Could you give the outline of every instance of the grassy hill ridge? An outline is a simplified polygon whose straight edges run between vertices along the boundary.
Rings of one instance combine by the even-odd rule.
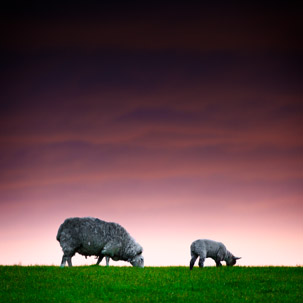
[[[245,302],[302,302],[303,286],[303,267],[223,267],[219,268],[213,267],[206,267],[202,269],[196,267],[191,271],[186,267],[150,267],[140,268],[124,267],[84,266],[68,268],[63,268],[52,266],[0,266],[0,302],[77,302],[81,303],[106,302]]]

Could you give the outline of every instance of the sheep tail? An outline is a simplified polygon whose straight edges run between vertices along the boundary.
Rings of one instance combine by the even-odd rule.
[[[59,229],[57,234],[56,239],[60,242],[61,233],[62,233],[63,226],[61,225]]]

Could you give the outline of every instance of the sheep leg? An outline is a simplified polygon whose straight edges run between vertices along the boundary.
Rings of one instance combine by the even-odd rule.
[[[216,267],[220,267],[222,266],[221,261],[225,260],[224,259],[225,252],[222,248],[222,247],[218,250],[216,258],[214,258],[214,259],[216,263]]]
[[[63,255],[61,265],[61,267],[64,267],[66,263],[66,261],[71,268],[72,265],[71,260],[71,256]]]
[[[200,256],[199,263],[199,267],[201,268],[205,267],[204,266],[205,257],[204,256]]]
[[[101,255],[99,256],[96,264],[99,265],[102,260],[103,260],[104,256],[103,254],[99,254]],[[109,259],[111,259],[107,256],[105,257],[106,259],[106,266],[109,266]]]
[[[109,263],[110,257],[106,256],[106,266],[109,266]]]
[[[216,263],[216,267],[221,267],[222,265],[220,261],[221,260],[217,260],[215,261]]]
[[[191,271],[193,267],[196,260],[197,260],[198,256],[197,255],[193,255],[190,262],[190,269]]]
[[[59,266],[64,267],[67,260],[67,256],[63,255],[61,263],[61,265]]]
[[[71,267],[72,267],[71,256],[68,256],[67,258],[68,266]]]
[[[104,255],[101,254],[98,258],[96,265],[99,265],[102,260],[104,256]]]

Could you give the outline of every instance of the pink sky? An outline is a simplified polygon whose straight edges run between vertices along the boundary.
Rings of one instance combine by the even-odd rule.
[[[190,265],[190,243],[201,237],[222,241],[233,254],[240,256],[239,265],[303,265],[302,144],[302,100],[295,12],[280,7],[246,10],[241,14],[223,9],[219,13],[211,5],[181,8],[157,10],[141,7],[137,10],[117,11],[109,6],[103,19],[97,18],[93,10],[77,11],[67,17],[61,15],[55,18],[52,11],[30,12],[25,18],[21,11],[15,11],[13,19],[8,13],[0,21],[7,29],[2,50],[3,70],[1,74],[0,149],[0,236],[2,240],[0,265],[23,264],[59,265],[63,254],[55,235],[65,218],[90,216],[119,223],[143,246],[146,266]],[[74,265],[93,264],[96,259],[74,256]],[[214,265],[213,260],[207,260],[206,265]],[[124,265],[127,263],[110,261],[113,264]]]

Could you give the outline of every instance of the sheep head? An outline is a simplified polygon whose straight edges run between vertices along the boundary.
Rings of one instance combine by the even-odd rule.
[[[237,260],[242,258],[240,257],[236,257],[232,255],[226,260],[226,262],[227,266],[231,266],[235,265]]]
[[[133,258],[128,261],[132,264],[132,266],[136,267],[140,267],[143,268],[144,266],[144,257],[140,254],[137,255]]]

